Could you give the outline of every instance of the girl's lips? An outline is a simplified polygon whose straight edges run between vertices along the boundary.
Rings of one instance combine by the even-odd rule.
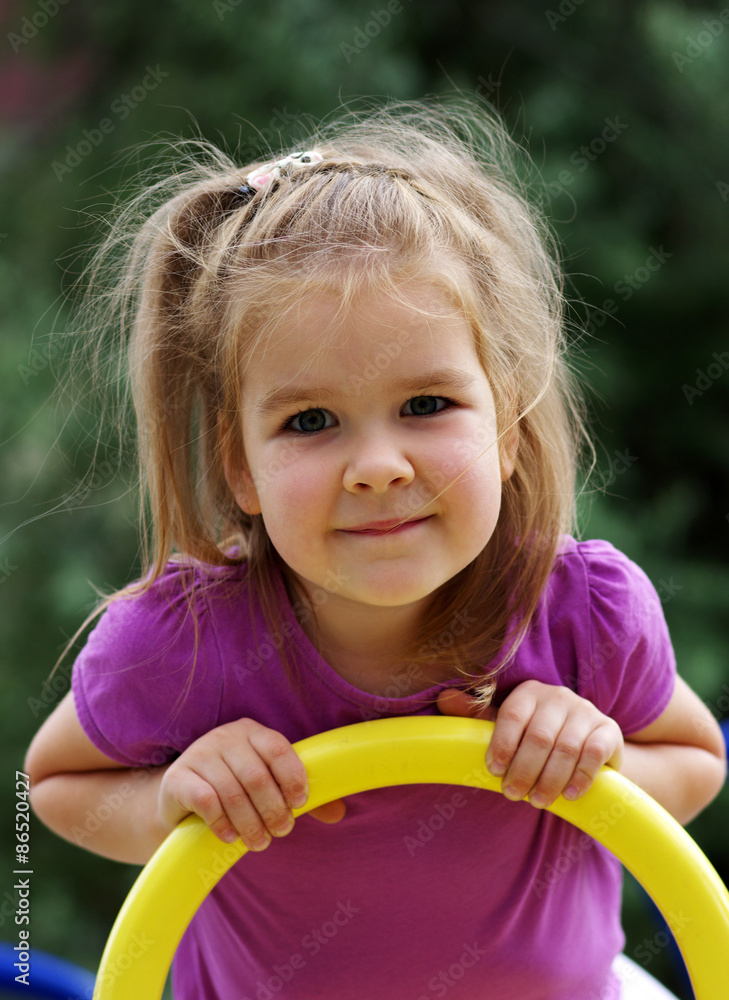
[[[349,529],[342,529],[349,533],[368,534],[395,534],[409,529],[416,525],[428,520],[430,516],[422,518],[419,518],[402,523],[397,520],[382,522],[374,522],[357,528]]]

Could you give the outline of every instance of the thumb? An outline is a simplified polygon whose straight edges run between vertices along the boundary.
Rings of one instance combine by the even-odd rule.
[[[460,689],[446,689],[438,694],[437,706],[442,714],[455,716],[479,718],[494,721],[498,710],[492,705],[485,706],[473,696]]]
[[[321,822],[328,824],[332,824],[340,822],[346,814],[346,806],[343,799],[339,799],[324,804],[311,810],[308,814]]]

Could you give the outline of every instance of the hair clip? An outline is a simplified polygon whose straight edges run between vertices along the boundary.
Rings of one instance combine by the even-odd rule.
[[[281,173],[281,168],[289,164],[294,163],[305,165],[321,162],[324,158],[320,153],[313,151],[305,151],[294,153],[275,162],[255,169],[247,175],[245,184],[238,189],[241,194],[246,195],[250,192],[252,193],[265,187],[274,180],[280,179]]]

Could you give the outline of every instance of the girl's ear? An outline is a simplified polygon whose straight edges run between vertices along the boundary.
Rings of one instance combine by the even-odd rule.
[[[515,467],[515,462],[519,444],[519,427],[518,422],[515,418],[507,427],[499,440],[499,450],[501,477],[501,482],[506,482],[513,474]]]
[[[256,488],[245,458],[237,455],[238,449],[234,447],[232,429],[230,425],[223,416],[219,414],[218,419],[221,442],[221,452],[225,479],[238,505],[246,514],[253,515],[261,513],[261,508]]]

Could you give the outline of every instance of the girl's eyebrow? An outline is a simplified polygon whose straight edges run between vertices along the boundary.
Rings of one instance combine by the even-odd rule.
[[[256,406],[255,411],[258,417],[267,417],[283,408],[287,408],[305,400],[310,401],[315,400],[322,402],[340,396],[347,396],[352,394],[340,387],[334,389],[318,386],[290,385],[273,390],[265,395]],[[456,368],[447,368],[430,373],[397,380],[392,383],[391,387],[394,392],[414,392],[435,389],[465,390],[471,387],[475,380],[474,376],[466,371]],[[370,380],[376,382],[377,378]]]

